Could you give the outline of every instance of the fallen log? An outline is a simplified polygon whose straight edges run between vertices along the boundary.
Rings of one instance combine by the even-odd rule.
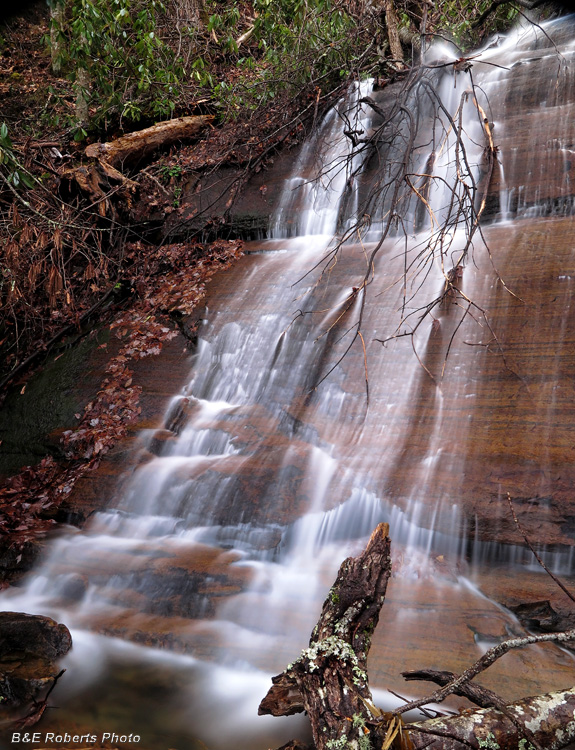
[[[198,136],[200,132],[210,125],[214,118],[210,115],[182,117],[159,123],[145,129],[125,135],[115,140],[103,143],[94,143],[86,147],[85,152],[87,157],[97,159],[115,167],[134,166],[144,161],[156,151],[182,141],[188,141]]]
[[[472,748],[490,748],[502,750],[531,750],[536,747],[546,750],[560,750],[572,745],[575,740],[575,687],[569,689],[528,698],[506,705],[506,714],[495,708],[472,711],[454,716],[442,717],[406,725],[414,750],[462,750]],[[528,740],[523,732],[518,729],[518,724],[526,727],[535,742]]]
[[[498,644],[461,675],[427,670],[405,674],[407,679],[424,679],[436,682],[443,687],[426,698],[408,703],[391,713],[382,712],[372,704],[366,667],[371,638],[378,621],[391,569],[390,546],[387,524],[380,524],[373,533],[364,552],[356,558],[348,558],[341,565],[336,581],[325,600],[319,620],[312,633],[308,648],[281,674],[272,679],[272,686],[260,705],[258,713],[280,716],[306,711],[310,720],[314,744],[309,748],[295,740],[282,747],[316,750],[464,750],[485,748],[492,750],[560,750],[575,742],[575,687],[506,704],[496,694],[468,682],[510,649],[548,640],[564,641],[575,639],[575,631],[514,639]],[[465,696],[485,707],[479,710],[468,709],[456,716],[445,716],[404,724],[400,716],[408,709],[441,700],[453,693]]]
[[[93,209],[103,218],[119,219],[118,205],[123,209],[130,209],[138,189],[138,184],[124,176],[119,170],[127,166],[134,167],[146,160],[156,151],[179,142],[193,139],[214,120],[213,115],[183,117],[163,122],[142,130],[128,134],[110,142],[89,144],[85,150],[85,155],[94,161],[60,172],[62,186],[67,186],[62,193],[67,198],[78,190],[90,200],[89,208]]]

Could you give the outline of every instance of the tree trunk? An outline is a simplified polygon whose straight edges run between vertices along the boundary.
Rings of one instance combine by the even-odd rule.
[[[199,28],[200,24],[201,16],[203,9],[203,4],[202,0],[173,0],[173,4],[176,12],[177,23],[183,26]]]
[[[159,123],[143,130],[134,132],[110,142],[102,143],[95,143],[88,146],[85,151],[86,156],[99,159],[117,168],[124,166],[134,166],[144,161],[156,151],[179,142],[193,139],[213,121],[213,115],[183,117]]]
[[[89,98],[90,76],[88,71],[84,68],[78,68],[76,75],[75,85],[76,91],[76,101],[75,118],[78,126],[84,128],[89,124]]]
[[[399,30],[399,21],[393,0],[384,0],[383,8],[384,7],[387,30],[391,53],[394,60],[402,70],[404,59]]]
[[[59,76],[61,72],[61,43],[60,34],[64,21],[64,0],[55,0],[52,4],[50,10],[50,40],[51,62],[51,68],[52,72],[55,76]]]

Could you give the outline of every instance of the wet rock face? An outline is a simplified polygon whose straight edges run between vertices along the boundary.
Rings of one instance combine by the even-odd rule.
[[[496,120],[493,133],[504,169],[496,171],[492,189],[492,196],[502,189],[503,210],[513,215],[530,215],[534,211],[543,215],[559,215],[571,212],[575,198],[575,163],[573,148],[575,133],[575,87],[570,55],[565,46],[566,58],[558,54],[558,47],[572,40],[575,23],[571,18],[547,26],[545,34],[538,33],[537,43],[528,42],[528,34],[505,52],[504,64],[506,68],[497,73],[496,83],[490,85],[487,92]]]
[[[293,150],[286,149],[257,174],[253,175],[231,208],[227,205],[231,192],[245,176],[244,168],[225,166],[203,175],[194,175],[185,183],[182,199],[182,213],[175,212],[168,217],[165,223],[165,230],[177,232],[178,227],[185,226],[185,232],[192,234],[198,232],[211,233],[206,227],[206,217],[210,216],[214,227],[212,231],[219,237],[252,239],[264,236],[269,230],[271,219],[278,204],[285,181],[290,175],[295,158]]]
[[[31,569],[42,547],[42,540],[38,539],[26,542],[19,548],[14,545],[11,546],[5,545],[0,549],[0,581],[4,582],[7,581],[15,582],[22,578],[25,573]]]
[[[0,658],[3,663],[7,660],[31,658],[43,658],[51,660],[56,659],[66,654],[70,650],[72,643],[70,632],[65,625],[57,623],[50,618],[22,613],[0,612]]]
[[[69,651],[72,645],[71,635],[67,627],[47,617],[11,612],[0,612],[0,694],[3,699],[0,704],[0,719],[9,720],[17,714],[19,709],[43,697],[44,693],[52,684],[59,671],[55,662]]]

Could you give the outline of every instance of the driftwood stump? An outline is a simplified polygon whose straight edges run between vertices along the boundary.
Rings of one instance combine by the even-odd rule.
[[[259,714],[286,715],[304,711],[309,714],[316,750],[336,750],[340,748],[369,748],[369,725],[376,718],[370,711],[371,700],[366,665],[372,636],[378,621],[391,570],[390,543],[387,524],[380,524],[374,531],[364,552],[356,558],[348,558],[342,563],[337,578],[326,599],[318,623],[314,629],[307,649],[280,675],[272,679],[273,685],[259,707]]]

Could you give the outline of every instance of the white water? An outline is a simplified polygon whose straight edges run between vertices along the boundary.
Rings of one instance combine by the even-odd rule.
[[[355,103],[369,92],[365,82],[332,110],[302,150],[293,179],[287,185],[275,225],[282,251],[250,258],[236,272],[236,293],[225,310],[208,311],[197,354],[193,358],[190,381],[167,409],[169,415],[185,400],[192,414],[174,442],[136,472],[124,497],[117,498],[83,530],[62,534],[24,591],[4,595],[3,607],[50,615],[72,627],[75,647],[65,662],[68,671],[58,687],[58,703],[69,711],[60,721],[63,731],[80,704],[87,708],[78,722],[90,731],[138,732],[149,747],[191,749],[197,736],[211,749],[265,750],[305,731],[305,720],[256,718],[257,706],[269,686],[269,675],[282,670],[305,645],[341,559],[358,551],[377,522],[388,520],[398,557],[393,587],[399,602],[423,585],[439,613],[443,601],[468,597],[482,617],[516,629],[515,620],[487,601],[469,584],[467,556],[478,566],[504,553],[514,564],[525,561],[523,552],[469,542],[472,521],[462,513],[455,497],[439,493],[431,500],[426,496],[438,472],[464,473],[449,444],[466,441],[471,427],[464,413],[452,428],[447,398],[439,385],[428,386],[435,413],[419,458],[409,464],[409,498],[396,504],[389,469],[398,466],[412,449],[403,416],[421,392],[421,368],[413,355],[407,368],[396,364],[405,342],[395,341],[386,348],[370,346],[371,407],[367,408],[361,378],[348,374],[345,360],[315,392],[313,388],[346,345],[345,324],[337,322],[351,288],[361,282],[365,267],[363,246],[348,247],[341,262],[350,263],[348,276],[334,268],[329,282],[315,287],[316,277],[306,273],[323,258],[336,232],[347,229],[359,205],[357,191],[340,209],[351,177],[366,160],[362,152],[353,157],[341,124],[366,133],[372,125],[369,112]],[[367,311],[363,330],[372,338],[394,330],[403,298],[401,284],[396,284]],[[87,632],[92,628],[136,638],[138,632],[162,632],[163,626],[192,657],[135,645]],[[453,177],[453,144],[447,136],[434,161],[438,179],[428,198],[438,218],[449,202],[444,183]],[[465,356],[455,351],[449,366],[463,375],[449,398],[468,397],[471,417],[478,349]],[[467,104],[462,114],[471,171],[477,170],[483,149],[477,111]],[[376,273],[389,280],[401,278],[403,239],[392,239],[384,246]],[[448,75],[441,84],[442,102],[454,117],[469,79],[461,72],[456,82]],[[407,632],[424,610],[401,603],[388,617]],[[439,256],[412,304],[441,289],[443,278]],[[466,294],[479,298],[494,281],[473,267],[466,277]],[[204,577],[195,578],[188,559],[200,553],[215,555]],[[444,629],[444,647],[449,648],[450,631],[428,611],[419,632]],[[499,85],[500,69],[491,67],[482,84],[486,89]],[[421,358],[426,360],[431,321],[421,328]],[[572,569],[571,552],[553,560],[557,570]],[[219,596],[220,576],[238,586],[232,594]],[[379,691],[375,699],[389,707],[397,701]],[[421,149],[419,171],[424,170],[431,152]],[[503,219],[510,213],[508,194],[503,187]],[[460,227],[453,227],[454,250],[460,242]],[[488,51],[483,59],[500,60],[500,52]],[[81,574],[80,594],[69,595]],[[325,172],[319,181],[313,180],[316,165]],[[374,221],[365,241],[372,239],[379,222]],[[448,332],[456,324],[446,318],[442,324]],[[373,685],[385,688],[377,672]],[[174,569],[180,572],[174,592]],[[409,240],[410,250],[422,240]]]
[[[367,136],[371,125],[370,111],[366,104],[358,104],[359,100],[371,93],[372,81],[367,80],[353,86],[347,96],[328,112],[321,124],[303,145],[295,165],[293,175],[287,182],[271,228],[273,237],[281,238],[316,235],[332,236],[338,229],[342,200],[347,187],[353,186],[354,176],[360,170],[366,154],[363,149],[355,149],[344,131],[351,131],[359,138]],[[347,209],[348,215],[354,216],[357,210],[357,191],[350,189],[355,198]]]

